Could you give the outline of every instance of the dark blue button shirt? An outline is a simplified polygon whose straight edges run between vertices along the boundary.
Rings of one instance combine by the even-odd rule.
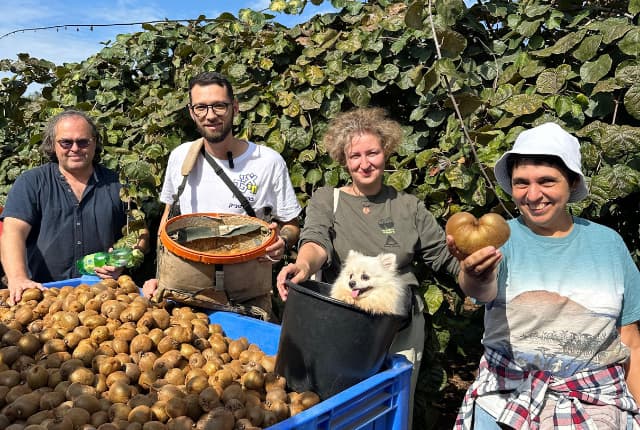
[[[25,172],[18,177],[10,190],[0,219],[11,217],[20,219],[33,226],[27,238],[27,259],[31,278],[38,282],[48,282],[68,279],[81,276],[75,267],[75,262],[86,254],[108,250],[122,235],[121,229],[126,223],[126,208],[120,197],[121,185],[115,172],[102,166],[95,166],[95,170],[79,203],[56,163],[49,163]]]

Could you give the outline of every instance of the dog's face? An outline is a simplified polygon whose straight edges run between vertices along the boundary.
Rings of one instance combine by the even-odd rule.
[[[396,272],[396,258],[395,254],[381,254],[375,257],[365,256],[358,252],[354,251],[350,251],[345,263],[343,270],[345,273],[343,274],[348,286],[351,290],[351,295],[355,300],[365,297],[372,292],[373,288],[382,288],[389,284],[383,281],[388,279],[390,273]]]

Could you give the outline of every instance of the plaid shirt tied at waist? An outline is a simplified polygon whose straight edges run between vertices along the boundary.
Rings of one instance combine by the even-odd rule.
[[[597,405],[613,405],[632,414],[636,423],[640,426],[640,414],[638,406],[624,382],[624,369],[618,364],[594,371],[583,371],[567,378],[556,378],[547,371],[528,371],[521,368],[513,360],[494,350],[486,350],[479,364],[479,375],[467,391],[455,423],[454,430],[471,430],[475,402],[476,398],[487,394],[508,391],[510,395],[505,408],[497,419],[498,423],[505,424],[515,429],[539,430],[540,416],[548,390],[552,392],[558,397],[554,412],[554,428],[560,430],[597,430],[596,426],[583,407],[582,403]]]

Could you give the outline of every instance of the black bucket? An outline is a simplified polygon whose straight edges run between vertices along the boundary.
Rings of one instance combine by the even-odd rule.
[[[407,322],[406,318],[390,315],[373,315],[328,296],[332,285],[315,281],[306,281],[298,285],[287,280],[288,296],[283,314],[275,371],[286,378],[288,388],[297,392],[312,391],[316,393],[324,400],[379,372],[396,333]]]

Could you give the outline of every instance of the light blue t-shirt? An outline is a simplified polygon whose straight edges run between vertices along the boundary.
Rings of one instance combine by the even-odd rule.
[[[620,236],[612,229],[574,216],[574,227],[568,236],[560,238],[545,237],[533,233],[520,218],[509,221],[511,236],[501,250],[504,256],[498,275],[498,294],[495,300],[486,304],[484,345],[513,358],[523,368],[548,370],[558,377],[566,377],[582,370],[591,370],[625,360],[629,355],[628,349],[621,343],[617,328],[640,320],[640,274]]]

